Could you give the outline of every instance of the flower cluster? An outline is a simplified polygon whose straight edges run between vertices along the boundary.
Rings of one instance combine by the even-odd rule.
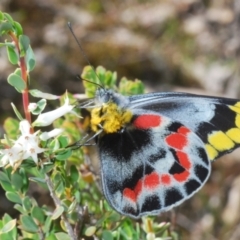
[[[50,138],[54,138],[63,132],[63,130],[56,128],[49,132],[45,132],[41,133],[38,131],[34,133],[31,133],[31,126],[27,120],[22,120],[19,125],[19,129],[21,133],[20,137],[15,141],[13,141],[13,145],[11,147],[4,149],[0,149],[0,168],[9,164],[14,167],[18,167],[23,160],[30,158],[37,164],[38,162],[38,154],[42,153],[46,150],[40,147],[40,141],[46,141]],[[64,105],[60,107],[55,110],[40,114],[37,119],[33,124],[33,126],[47,126],[53,123],[53,121],[72,111],[74,106],[69,104],[69,99],[66,97]]]

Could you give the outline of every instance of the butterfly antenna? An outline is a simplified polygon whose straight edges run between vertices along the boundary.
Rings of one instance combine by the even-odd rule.
[[[80,77],[80,75],[75,76],[77,77],[77,78],[82,80],[93,84],[101,88],[103,88],[103,86],[102,85],[91,81]]]
[[[68,22],[68,27],[73,36],[79,47],[81,51],[84,58],[88,64],[91,68],[95,75],[101,84],[101,81],[99,77],[91,64],[86,55],[80,43],[75,34],[73,30],[70,22]],[[95,83],[87,80],[86,79],[82,79],[85,81],[90,82],[97,85],[101,88],[103,89],[103,86],[100,84]]]

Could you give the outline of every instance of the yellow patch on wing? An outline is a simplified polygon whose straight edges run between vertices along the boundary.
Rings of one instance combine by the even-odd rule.
[[[230,109],[235,112],[240,114],[240,102],[237,102],[235,105],[231,106],[229,106]]]
[[[112,133],[116,132],[121,129],[125,125],[131,121],[132,117],[132,113],[129,111],[124,109],[120,109],[117,104],[111,102],[105,104],[101,107],[97,108],[94,108],[91,112],[91,127],[94,132],[96,132],[100,129],[103,129],[105,133]]]
[[[205,144],[205,148],[207,153],[210,160],[214,160],[218,155],[219,154],[217,150],[209,144]]]
[[[239,143],[240,143],[240,129],[238,128],[233,128],[229,129],[226,133],[226,135],[234,141],[234,142]]]
[[[226,134],[221,131],[217,131],[212,133],[208,135],[208,141],[215,149],[219,151],[223,151],[232,149],[235,145],[235,144]]]

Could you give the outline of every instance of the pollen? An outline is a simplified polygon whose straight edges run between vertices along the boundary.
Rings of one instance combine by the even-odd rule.
[[[96,132],[100,129],[103,129],[105,133],[114,133],[118,131],[131,121],[132,117],[132,113],[128,110],[119,108],[117,104],[110,102],[111,103],[107,103],[102,106],[98,108],[94,108],[91,112],[91,125],[92,131]]]

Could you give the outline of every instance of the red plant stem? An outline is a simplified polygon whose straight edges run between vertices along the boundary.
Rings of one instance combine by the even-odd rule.
[[[17,50],[19,57],[19,66],[21,70],[21,76],[23,80],[24,80],[26,84],[26,88],[22,91],[22,97],[23,105],[25,116],[25,117],[31,125],[31,115],[29,111],[28,110],[29,100],[28,83],[28,76],[27,69],[25,61],[25,57],[23,56],[21,56],[20,48],[18,39],[14,33],[13,32],[9,32],[9,36],[10,35],[12,39],[15,44],[15,46]],[[30,132],[33,133],[33,129],[31,127]]]

